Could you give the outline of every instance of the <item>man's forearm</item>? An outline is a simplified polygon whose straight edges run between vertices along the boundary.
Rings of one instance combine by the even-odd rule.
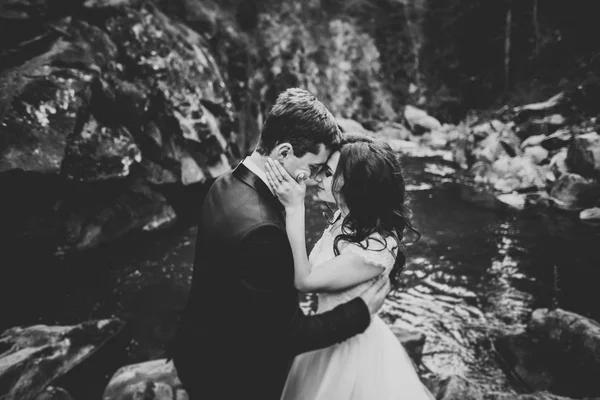
[[[364,332],[369,325],[371,319],[369,310],[364,301],[360,297],[341,305],[332,310],[321,314],[310,316],[305,316],[299,308],[299,314],[292,322],[287,333],[290,351],[295,355],[314,350],[327,347],[346,340],[355,335]]]

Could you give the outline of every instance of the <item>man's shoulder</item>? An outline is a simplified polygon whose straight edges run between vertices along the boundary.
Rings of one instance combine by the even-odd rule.
[[[219,215],[220,224],[229,225],[231,229],[235,226],[238,232],[246,231],[265,226],[271,226],[285,229],[283,219],[276,209],[254,189],[243,182],[237,179],[230,173],[218,177],[213,184],[209,191],[205,200],[206,212]]]

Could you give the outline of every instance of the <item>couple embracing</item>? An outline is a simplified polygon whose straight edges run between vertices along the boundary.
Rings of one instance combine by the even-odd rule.
[[[390,289],[396,282],[405,260],[399,246],[406,231],[414,231],[405,213],[405,186],[398,158],[387,143],[356,134],[342,133],[335,119],[322,103],[304,89],[288,89],[280,95],[267,117],[256,150],[232,171],[214,182],[205,198],[198,227],[195,264],[189,298],[170,352],[179,376],[191,400],[236,399],[279,400],[429,400],[434,398],[422,384],[407,353],[377,313]],[[319,200],[336,205],[337,212],[308,257],[306,248],[304,198],[307,184],[317,184]],[[318,309],[316,315],[305,315],[298,304],[298,291],[318,293]]]

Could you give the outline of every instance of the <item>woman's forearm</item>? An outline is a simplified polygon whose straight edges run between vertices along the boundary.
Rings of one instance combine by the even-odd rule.
[[[306,247],[305,218],[305,207],[303,206],[286,209],[286,230],[291,247],[293,256],[295,271],[295,281],[296,287],[300,290],[302,290],[303,284],[305,282],[311,271],[311,266],[308,259]]]

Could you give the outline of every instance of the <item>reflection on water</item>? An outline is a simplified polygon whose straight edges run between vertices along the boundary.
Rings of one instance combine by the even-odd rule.
[[[600,263],[600,252],[596,249],[600,239],[599,229],[583,225],[566,214],[550,212],[517,212],[478,207],[464,200],[464,190],[446,174],[454,172],[442,159],[405,159],[405,172],[416,227],[423,235],[420,241],[405,248],[408,261],[404,275],[405,288],[392,295],[381,314],[390,324],[426,332],[427,340],[423,361],[426,368],[434,372],[464,374],[494,389],[503,389],[507,382],[494,358],[490,340],[497,332],[517,330],[525,324],[532,309],[549,306],[556,300],[560,307],[599,319],[600,292],[591,276]],[[132,362],[159,357],[172,334],[189,289],[195,242],[195,227],[190,225],[147,236],[143,241],[134,238],[84,254],[42,260],[24,249],[13,251],[19,256],[12,266],[21,273],[10,281],[13,294],[7,295],[9,299],[19,299],[21,308],[2,318],[2,328],[18,324],[49,323],[72,324],[88,318],[121,317],[130,322],[131,338],[127,362]],[[307,226],[310,249],[327,224],[323,214],[327,207],[309,200]],[[558,274],[558,293],[554,288],[555,270]],[[223,286],[223,296],[228,295],[226,282]]]

